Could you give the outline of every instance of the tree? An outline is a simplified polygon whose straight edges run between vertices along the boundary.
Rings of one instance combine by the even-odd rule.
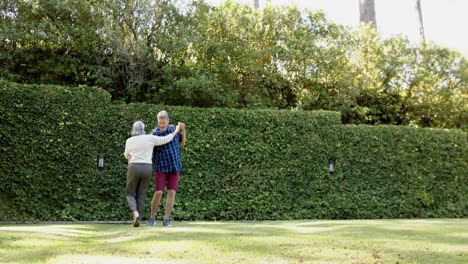
[[[104,26],[100,29],[102,38],[105,42],[107,46],[106,51],[100,54],[98,58],[100,67],[98,85],[107,89],[112,95],[114,99],[130,101],[150,101],[156,92],[152,88],[149,81],[155,78],[157,74],[161,71],[154,51],[156,39],[163,34],[162,23],[166,19],[167,10],[170,6],[167,0],[150,1],[150,0],[114,0],[110,1],[106,1],[106,7],[103,12],[107,20]]]
[[[259,0],[254,0],[254,5],[255,9],[259,9]]]
[[[421,5],[421,0],[414,0],[414,5],[417,16],[418,21],[418,25],[419,33],[421,41],[425,42],[425,35],[424,31],[422,14]]]
[[[310,110],[319,109],[341,111],[343,123],[413,125],[425,127],[466,128],[468,85],[468,61],[458,53],[444,48],[426,44],[415,46],[403,37],[381,39],[374,22],[363,25],[356,31],[328,20],[323,12],[299,10],[295,7],[275,7],[268,5],[259,12],[252,6],[230,1],[218,6],[212,6],[201,0],[191,2],[183,11],[168,0],[76,0],[58,1],[36,0],[0,0],[0,78],[17,82],[50,84],[99,86],[110,92],[114,100],[204,107],[273,108]],[[374,1],[360,1],[363,10],[369,7],[366,2],[373,6]]]
[[[54,84],[69,84],[73,85],[86,84],[94,85],[96,70],[96,57],[101,51],[103,44],[98,33],[102,25],[102,20],[99,3],[91,3],[84,0],[62,1],[52,1],[38,0],[34,1],[14,0],[8,0],[0,3],[0,77],[19,82]]]
[[[375,5],[374,0],[359,0],[360,16],[360,22],[365,23],[372,23],[374,27],[378,24],[376,24],[376,20]]]

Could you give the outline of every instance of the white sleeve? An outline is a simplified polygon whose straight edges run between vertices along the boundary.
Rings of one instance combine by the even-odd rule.
[[[129,152],[128,143],[128,139],[125,146],[125,150],[124,154],[125,158],[129,159],[128,158]]]
[[[153,143],[153,145],[157,146],[159,145],[163,145],[169,143],[174,137],[174,135],[172,133],[166,136],[156,136],[152,135]]]

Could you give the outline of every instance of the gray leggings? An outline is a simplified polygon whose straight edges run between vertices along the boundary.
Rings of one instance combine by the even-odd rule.
[[[152,164],[136,163],[130,163],[128,166],[126,182],[126,198],[128,202],[129,206],[132,211],[138,211],[140,220],[141,220],[144,212],[145,200],[146,195],[147,191],[149,185],[152,172]]]

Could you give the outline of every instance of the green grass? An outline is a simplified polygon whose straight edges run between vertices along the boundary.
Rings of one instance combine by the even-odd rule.
[[[430,220],[370,220],[324,221],[319,220],[247,222],[175,222],[173,227],[165,228],[161,226],[133,228],[129,225],[92,225],[84,224],[62,225],[0,225],[0,263],[239,263],[384,263],[401,264],[418,263],[425,264],[468,263],[468,219],[432,219]]]

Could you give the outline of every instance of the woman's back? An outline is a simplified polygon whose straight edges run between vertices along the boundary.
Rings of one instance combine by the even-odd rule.
[[[125,152],[124,154],[126,158],[129,154],[131,157],[128,163],[141,163],[152,164],[152,160],[153,148],[156,145],[161,145],[165,144],[169,142],[173,139],[174,135],[172,134],[162,137],[150,135],[141,135],[135,136],[128,138],[126,142]]]

